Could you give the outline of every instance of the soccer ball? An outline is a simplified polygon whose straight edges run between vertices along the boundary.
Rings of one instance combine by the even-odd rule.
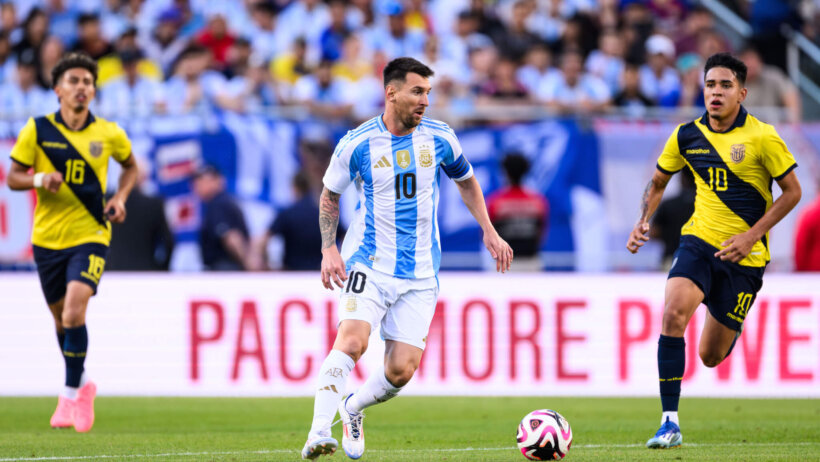
[[[523,455],[530,460],[559,460],[565,457],[572,443],[572,431],[566,419],[557,412],[549,409],[544,409],[531,412],[524,417],[519,425],[517,435],[517,443]]]

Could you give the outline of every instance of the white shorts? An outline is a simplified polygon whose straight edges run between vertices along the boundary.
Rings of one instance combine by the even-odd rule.
[[[355,263],[351,268],[340,298],[338,313],[340,321],[349,320],[359,320],[368,322],[372,329],[380,325],[382,339],[401,342],[424,349],[430,325],[434,316],[439,288],[437,279],[433,277],[418,279],[405,279],[379,272],[359,263]]]

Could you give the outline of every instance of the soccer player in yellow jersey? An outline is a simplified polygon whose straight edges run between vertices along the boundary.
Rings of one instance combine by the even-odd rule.
[[[102,275],[111,235],[111,223],[122,223],[126,218],[125,202],[137,178],[137,166],[131,154],[131,144],[124,131],[116,124],[92,115],[88,108],[96,93],[97,63],[85,53],[71,53],[64,56],[52,70],[54,89],[61,105],[57,113],[29,119],[21,131],[11,152],[12,166],[8,179],[9,187],[14,190],[36,189],[37,199],[32,236],[33,252],[46,302],[54,317],[58,340],[65,360],[65,387],[58,400],[57,408],[51,419],[51,426],[57,428],[74,427],[77,432],[87,432],[92,427],[94,419],[93,403],[96,392],[96,385],[87,379],[84,369],[88,338],[85,322],[85,314],[90,297],[95,294]],[[105,201],[108,158],[113,156],[123,167],[117,192],[109,201]]]
[[[770,258],[768,233],[801,199],[801,187],[793,170],[796,166],[795,160],[773,127],[758,120],[741,107],[748,91],[744,88],[747,69],[744,63],[727,53],[712,55],[706,62],[704,95],[707,111],[700,119],[678,126],[668,140],[657,162],[657,168],[643,195],[640,216],[628,240],[627,249],[634,254],[648,240],[649,220],[656,209],[671,175],[685,167],[692,169],[696,183],[695,212],[682,228],[680,246],[675,254],[665,289],[665,303],[657,355],[662,411],[661,428],[645,445],[649,448],[666,448],[680,446],[682,441],[677,412],[685,363],[684,332],[689,320],[701,302],[708,307],[699,347],[699,356],[706,367],[716,367],[730,354],[741,331],[743,322],[762,284],[762,275]],[[772,180],[776,180],[783,193],[774,203],[771,188]]]

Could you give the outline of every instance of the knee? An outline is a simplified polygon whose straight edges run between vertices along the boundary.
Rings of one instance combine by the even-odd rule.
[[[402,387],[410,381],[414,374],[417,368],[416,364],[409,363],[402,365],[388,365],[385,369],[385,376],[391,384],[398,388]]]
[[[664,334],[678,337],[684,334],[687,322],[687,312],[681,308],[671,306],[667,306],[664,311],[662,322],[662,330]]]
[[[351,357],[356,363],[365,352],[368,346],[367,339],[362,339],[355,336],[346,336],[346,337],[337,339],[336,343],[334,344],[334,348],[343,352]]]
[[[84,310],[68,306],[65,306],[62,313],[61,318],[61,323],[63,328],[72,328],[81,326],[85,323],[84,314]]]
[[[699,355],[702,362],[706,367],[713,368],[719,365],[723,360],[724,356],[717,353],[713,351],[705,349],[699,349]]]

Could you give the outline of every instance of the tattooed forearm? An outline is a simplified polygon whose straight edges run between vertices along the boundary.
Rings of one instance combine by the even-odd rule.
[[[655,175],[647,184],[643,193],[641,201],[641,215],[640,219],[643,221],[647,220],[654,211],[669,181],[669,177]]]
[[[653,181],[650,180],[647,184],[643,193],[641,201],[641,220],[646,220],[649,206],[649,195],[653,185]]]
[[[339,205],[340,195],[325,188],[324,187],[320,199],[320,205],[319,222],[322,239],[322,250],[330,247],[336,245],[336,236],[339,220]]]

